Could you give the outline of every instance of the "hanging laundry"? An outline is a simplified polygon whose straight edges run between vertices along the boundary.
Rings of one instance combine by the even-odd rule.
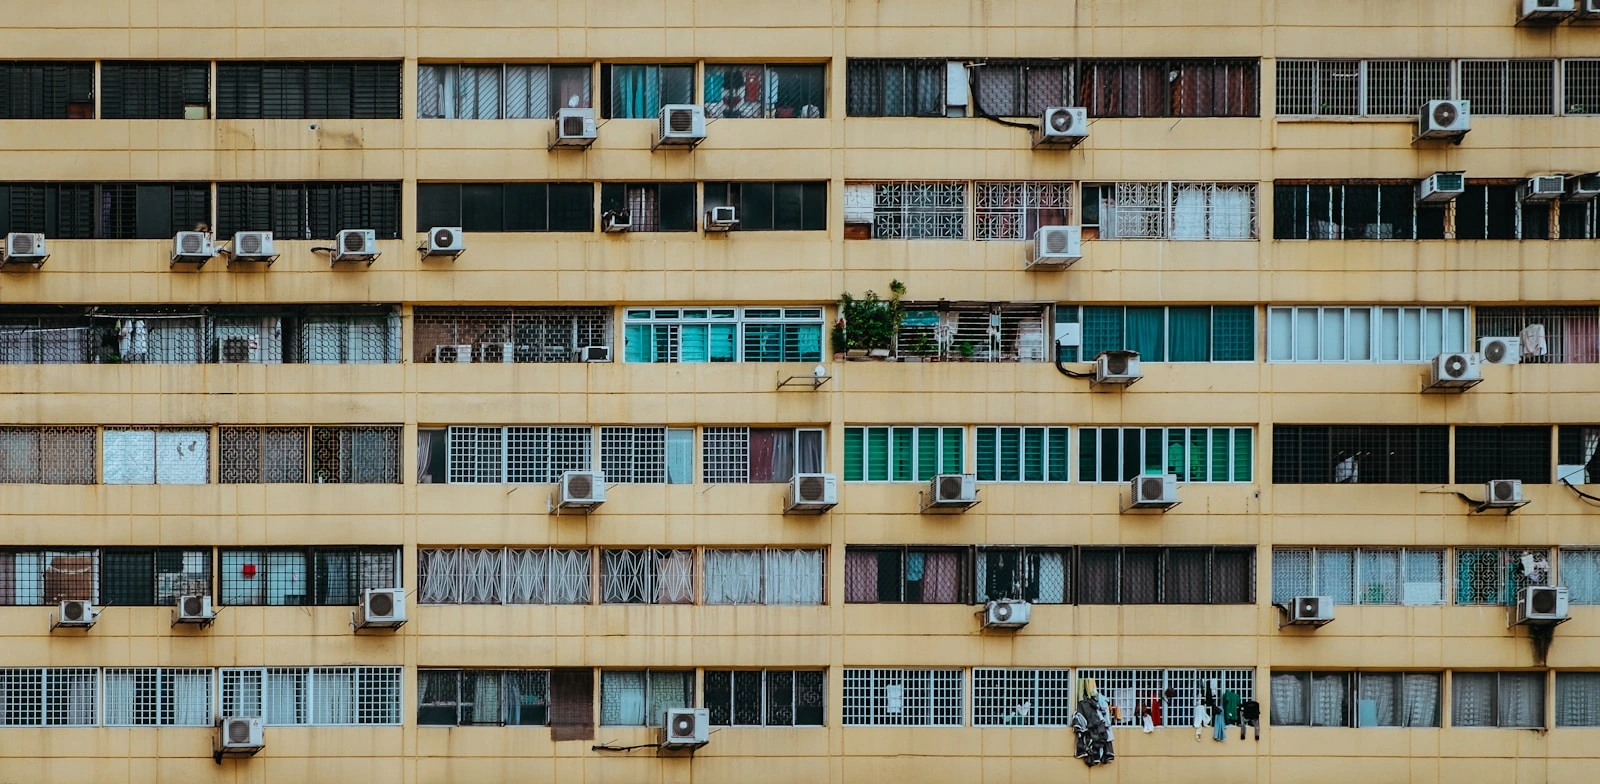
[[[1076,757],[1082,760],[1090,767],[1111,762],[1114,756],[1109,722],[1104,717],[1100,703],[1094,697],[1085,697],[1079,701],[1072,719],[1072,726],[1076,740]]]
[[[1162,703],[1160,697],[1153,697],[1150,701],[1150,706],[1149,715],[1153,723],[1160,725],[1162,721]]]
[[[1154,730],[1154,722],[1150,713],[1144,712],[1141,719],[1142,732],[1146,734],[1151,734]]]
[[[1521,354],[1527,356],[1546,356],[1548,351],[1545,328],[1543,324],[1529,324],[1521,330],[1519,334]]]
[[[135,355],[143,355],[147,353],[149,349],[148,344],[148,334],[146,322],[141,319],[133,322],[132,348]]]
[[[1241,696],[1237,691],[1229,690],[1223,693],[1222,701],[1224,720],[1227,725],[1234,725],[1238,724],[1240,719],[1239,710],[1241,702]]]
[[[1255,731],[1255,739],[1259,741],[1260,737],[1260,706],[1258,702],[1252,699],[1243,702],[1240,709],[1241,719],[1241,740],[1245,739],[1246,726],[1253,727]]]
[[[1226,736],[1226,726],[1223,711],[1219,709],[1212,709],[1213,740],[1218,741],[1224,741]]]

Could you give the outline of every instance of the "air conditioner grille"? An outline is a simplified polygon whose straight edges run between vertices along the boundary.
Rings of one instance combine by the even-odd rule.
[[[1057,133],[1064,133],[1070,129],[1073,123],[1072,113],[1064,109],[1052,113],[1050,119],[1051,129]]]
[[[63,608],[62,613],[63,619],[69,621],[79,621],[84,619],[84,604],[80,602],[67,602]]]
[[[994,608],[994,616],[996,620],[1003,621],[1009,620],[1012,614],[1012,606],[1008,603],[1001,602],[996,604]]]
[[[203,241],[203,237],[197,233],[187,233],[182,238],[181,244],[182,252],[186,254],[197,254],[202,251]]]
[[[561,135],[569,137],[578,137],[583,136],[584,130],[584,118],[579,116],[567,116],[562,119],[562,126]]]
[[[262,250],[262,236],[256,233],[242,233],[239,238],[239,249],[242,254],[249,255],[254,255],[259,254]]]
[[[393,615],[395,607],[393,595],[387,592],[378,592],[370,595],[368,607],[370,616],[380,617]]]
[[[13,255],[31,255],[35,253],[34,242],[34,237],[30,234],[16,234],[11,239],[11,244],[10,253]]]
[[[203,614],[203,601],[202,597],[196,596],[187,596],[183,598],[182,613],[187,616],[196,617]]]
[[[227,738],[230,744],[246,744],[250,742],[251,727],[248,721],[230,721],[227,725]]]
[[[1491,363],[1497,363],[1502,361],[1506,357],[1508,349],[1507,344],[1503,341],[1496,340],[1486,342],[1483,347],[1484,358]]]
[[[1163,477],[1146,477],[1141,480],[1141,496],[1146,499],[1159,499],[1163,497],[1165,488],[1165,482]]]
[[[593,485],[593,480],[590,474],[579,473],[571,475],[568,481],[568,491],[570,495],[580,498],[587,498],[592,495]]]
[[[1128,373],[1128,357],[1124,354],[1109,354],[1106,359],[1106,364],[1107,372],[1114,375],[1122,375]]]
[[[439,229],[434,232],[433,241],[435,246],[443,248],[449,247],[455,244],[455,236],[453,232],[448,229]]]
[[[1443,101],[1436,104],[1432,113],[1433,122],[1440,127],[1449,127],[1455,124],[1458,118],[1459,114],[1457,107],[1453,102]]]
[[[1515,494],[1512,482],[1495,482],[1494,489],[1495,500],[1500,501],[1510,501],[1514,499]]]
[[[1069,248],[1070,239],[1066,231],[1047,231],[1045,234],[1045,247],[1047,252],[1051,254],[1061,254],[1067,252]]]
[[[674,133],[690,133],[693,129],[693,113],[689,110],[671,110],[668,114],[668,126],[670,131]]]
[[[693,713],[683,712],[674,715],[671,731],[674,738],[693,738],[696,732],[696,726],[695,717]]]
[[[1452,354],[1447,357],[1442,364],[1443,373],[1450,378],[1461,378],[1466,374],[1468,367],[1467,359],[1464,355],[1458,354]]]
[[[825,493],[826,482],[824,478],[819,476],[802,477],[799,483],[799,495],[803,501],[820,501]]]
[[[360,232],[350,232],[344,235],[343,244],[344,251],[350,253],[359,253],[365,251],[366,247],[364,235]]]
[[[1300,612],[1303,617],[1317,617],[1320,613],[1320,603],[1318,599],[1314,598],[1306,598],[1301,600],[1300,607]]]
[[[964,482],[962,476],[950,475],[941,477],[939,485],[939,494],[941,498],[949,499],[960,498],[962,494]]]
[[[1544,615],[1556,613],[1557,608],[1557,596],[1555,591],[1549,590],[1535,590],[1530,592],[1529,604],[1532,613]]]

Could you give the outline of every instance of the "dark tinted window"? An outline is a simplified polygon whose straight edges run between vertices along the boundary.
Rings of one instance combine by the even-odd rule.
[[[0,183],[0,232],[34,232],[61,239],[170,239],[178,231],[192,230],[198,224],[210,224],[210,185],[198,183]]]
[[[1545,484],[1550,482],[1551,427],[1546,426],[1461,427],[1455,430],[1455,482],[1467,484],[1514,478],[1528,484]]]
[[[1273,482],[1279,484],[1315,484],[1338,483],[1363,484],[1443,484],[1448,482],[1447,444],[1449,429],[1445,426],[1312,426],[1274,425]]]
[[[108,62],[101,63],[101,115],[108,119],[184,119],[186,105],[208,106],[210,63],[202,61],[182,62]]]
[[[739,221],[738,230],[748,231],[769,230],[826,230],[827,190],[826,182],[708,182],[704,184],[706,210],[719,206],[733,206],[737,208]]]
[[[337,61],[315,62],[269,61],[221,62],[217,64],[217,117],[224,119],[287,118],[315,118],[397,119],[401,117],[401,61]]]
[[[217,237],[227,239],[240,230],[273,231],[276,239],[332,239],[338,231],[346,229],[374,229],[379,239],[394,239],[400,236],[400,184],[396,182],[319,182],[315,183],[220,183],[218,187]]]
[[[90,62],[11,62],[0,62],[0,119],[76,119],[93,117],[94,64]]]
[[[424,183],[418,185],[418,232],[438,226],[460,226],[468,232],[557,231],[570,232],[593,231],[593,185],[589,183]]]

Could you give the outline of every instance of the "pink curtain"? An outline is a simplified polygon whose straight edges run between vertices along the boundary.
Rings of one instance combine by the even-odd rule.
[[[923,603],[958,603],[960,582],[959,559],[958,554],[953,552],[929,552],[925,557],[922,598]]]
[[[1565,320],[1566,363],[1593,363],[1600,362],[1600,328],[1593,317],[1570,317]]]
[[[876,552],[847,552],[845,565],[846,595],[846,603],[875,603],[878,599],[878,556]]]

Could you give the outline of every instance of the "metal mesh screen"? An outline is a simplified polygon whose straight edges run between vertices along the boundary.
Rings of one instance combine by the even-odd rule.
[[[96,435],[94,427],[0,427],[0,483],[75,484],[93,484],[96,480]]]
[[[307,481],[308,429],[303,427],[219,427],[219,483],[303,483]]]
[[[1521,337],[1523,343],[1521,363],[1600,363],[1600,347],[1595,337],[1600,331],[1600,308],[1578,306],[1574,307],[1479,307],[1474,309],[1476,334],[1480,337]]]
[[[748,483],[750,479],[750,429],[746,427],[706,427],[701,430],[703,481],[707,483]]]
[[[1364,103],[1362,114],[1372,116],[1415,116],[1428,101],[1447,99],[1451,93],[1451,62],[1446,60],[1370,60],[1364,62]],[[1478,108],[1474,104],[1471,109],[1476,113]]]
[[[550,697],[549,670],[425,670],[418,671],[418,701],[417,724],[422,725],[449,726],[519,726],[548,724]]]
[[[958,669],[845,668],[843,675],[843,724],[847,726],[960,726],[966,721],[963,700],[964,672]]]
[[[1042,117],[1047,108],[1074,105],[1075,99],[1074,79],[1075,63],[1070,60],[1032,59],[1024,60],[996,60],[992,59],[969,69],[975,103],[975,115],[995,117]]]
[[[710,712],[710,723],[714,726],[820,726],[823,722],[823,671],[755,670],[705,670],[703,686],[703,704]]]
[[[208,307],[146,306],[109,313],[100,308],[15,309],[0,318],[0,364],[61,364],[84,363],[137,364],[256,363],[398,363],[400,331],[397,307],[388,305],[355,307],[297,306],[230,307],[214,312]]]
[[[1471,113],[1479,115],[1547,115],[1555,113],[1555,60],[1462,60],[1459,65],[1460,73],[1460,98],[1470,101]]]
[[[339,427],[317,426],[312,428],[312,480],[317,483],[375,483],[400,484],[400,444],[401,428],[397,426],[357,426]]]
[[[1444,426],[1311,426],[1275,425],[1274,429],[1273,482],[1280,484],[1374,483],[1383,484],[1444,484],[1448,482],[1448,428]]]
[[[1530,585],[1547,585],[1553,577],[1549,550],[1540,549],[1458,548],[1455,551],[1455,603],[1459,605],[1506,605],[1514,602],[1517,591]]]
[[[97,722],[99,672],[94,668],[0,668],[0,693],[3,697],[3,705],[0,709],[0,726],[26,727],[55,726],[93,727]]]
[[[1562,82],[1563,102],[1563,113],[1571,115],[1600,114],[1600,60],[1592,59],[1569,59],[1562,62],[1563,78]]]
[[[607,307],[432,307],[418,306],[413,311],[413,361],[420,363],[447,362],[533,363],[582,362],[585,348],[613,345],[613,310]]]
[[[100,599],[99,588],[100,555],[98,550],[83,549],[79,550],[20,550],[0,551],[0,605],[54,605],[63,600],[86,600],[98,603]]]
[[[1576,605],[1589,605],[1600,604],[1600,549],[1582,548],[1562,548],[1559,554],[1560,584],[1569,587],[1569,602]]]
[[[212,694],[213,670],[206,668],[107,668],[104,672],[104,725],[109,726],[210,726],[212,722]]]
[[[963,239],[966,235],[967,205],[967,182],[930,182],[908,181],[904,182],[882,182],[873,184],[873,239]]]
[[[1069,727],[1074,709],[1073,689],[1074,681],[1068,668],[1028,669],[974,668],[972,674],[972,721],[975,726],[1028,726]]]
[[[238,605],[294,606],[311,605],[344,606],[357,604],[362,590],[397,588],[400,582],[399,553],[397,548],[378,546],[364,548],[342,547],[291,549],[223,549],[218,552],[220,601],[223,606]]]
[[[974,182],[974,232],[976,240],[1014,240],[1031,239],[1041,227],[1070,225],[1072,186],[1071,182],[1028,182],[1024,181],[984,182]]]
[[[1457,426],[1455,430],[1455,482],[1465,484],[1504,479],[1519,480],[1526,484],[1546,484],[1551,481],[1552,429],[1548,426]]]
[[[667,481],[667,429],[663,427],[641,427],[605,426],[600,428],[600,465],[607,482],[620,483],[663,483]]]
[[[1141,721],[1139,711],[1159,702],[1161,714],[1156,726],[1189,727],[1211,681],[1217,681],[1217,696],[1226,691],[1236,691],[1243,702],[1254,698],[1254,670],[1245,668],[1215,669],[1181,669],[1079,668],[1076,675],[1087,691],[1092,680],[1094,689],[1107,698],[1114,710],[1112,724],[1118,726],[1137,726]]]
[[[401,722],[402,667],[315,667],[225,668],[220,671],[222,716],[261,717],[266,724],[275,726],[296,725],[397,725]]]
[[[208,595],[212,593],[211,551],[206,549],[163,548],[108,548],[101,553],[101,593],[104,604],[111,606],[173,606],[179,597],[185,595]]]
[[[946,302],[934,303],[903,303],[906,315],[895,337],[894,349],[897,355],[940,359],[950,361],[1041,362],[1045,360],[1045,323],[1049,306],[1034,303]]]

